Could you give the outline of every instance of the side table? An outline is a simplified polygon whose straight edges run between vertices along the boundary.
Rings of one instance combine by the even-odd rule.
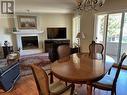
[[[13,46],[2,46],[4,54],[4,58],[6,58],[6,56],[12,52],[13,52]]]

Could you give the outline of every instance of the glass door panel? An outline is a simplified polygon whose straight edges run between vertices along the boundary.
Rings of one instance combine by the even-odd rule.
[[[122,35],[121,48],[121,55],[125,52],[127,52],[127,13],[125,13],[124,18],[123,30]],[[127,60],[126,58],[123,64],[126,65],[127,65]]]
[[[97,43],[104,43],[104,38],[105,40],[104,36],[105,30],[105,22],[106,18],[105,20],[106,15],[104,14],[105,15],[101,15],[97,16],[97,27],[96,32],[97,30],[95,40]]]
[[[115,62],[119,61],[118,60],[119,51],[118,53],[119,50],[119,42],[120,38],[119,40],[120,36],[121,26],[122,13],[116,13],[114,14],[109,14],[108,19],[107,32],[106,47],[106,55],[108,55],[114,58]]]

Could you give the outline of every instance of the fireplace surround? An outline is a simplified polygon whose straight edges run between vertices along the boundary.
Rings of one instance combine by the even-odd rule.
[[[43,49],[42,48],[42,43],[44,42],[41,41],[42,33],[44,32],[40,31],[31,29],[29,30],[19,30],[18,32],[14,32],[15,35],[16,33],[17,43],[17,48],[20,48],[20,55],[27,55],[32,54],[41,53]]]

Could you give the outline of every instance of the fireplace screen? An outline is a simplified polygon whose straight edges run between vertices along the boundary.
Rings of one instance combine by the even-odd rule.
[[[22,43],[22,49],[25,50],[31,49],[35,49],[39,48],[38,45],[38,37],[36,36],[24,36],[26,37],[21,37]]]

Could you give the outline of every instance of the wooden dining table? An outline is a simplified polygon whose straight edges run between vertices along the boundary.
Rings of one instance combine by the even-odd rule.
[[[103,59],[98,57],[99,58],[94,59],[90,58],[88,54],[89,53],[85,53],[79,54],[80,53],[77,53],[73,54],[69,56],[62,59],[56,61],[51,65],[52,73],[53,73],[55,77],[59,78],[61,80],[72,83],[81,84],[87,84],[87,95],[92,95],[92,88],[91,84],[95,81],[97,81],[101,79],[112,66],[114,62],[114,59],[111,57],[106,55]]]

